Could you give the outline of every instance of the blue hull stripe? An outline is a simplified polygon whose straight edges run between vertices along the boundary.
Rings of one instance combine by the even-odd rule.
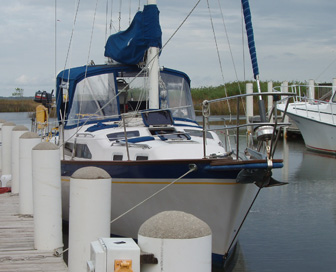
[[[230,163],[223,165],[211,165],[212,161],[206,160],[184,161],[158,161],[154,162],[150,161],[132,161],[128,162],[106,161],[62,161],[61,167],[62,169],[62,176],[71,176],[77,169],[88,166],[93,166],[101,168],[108,172],[112,178],[128,180],[133,179],[175,179],[186,173],[189,169],[189,164],[194,164],[197,166],[197,170],[189,174],[185,178],[192,179],[236,179],[239,172],[243,169],[267,169],[267,163],[258,161],[254,163]],[[283,163],[274,161],[273,166],[275,168],[281,168]]]

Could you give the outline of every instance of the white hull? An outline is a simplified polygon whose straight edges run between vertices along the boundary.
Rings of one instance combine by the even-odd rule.
[[[147,219],[162,211],[175,210],[191,213],[207,223],[211,227],[213,238],[213,253],[221,255],[224,255],[228,249],[233,238],[256,194],[258,189],[254,184],[238,184],[233,180],[225,180],[225,182],[211,182],[205,180],[183,179],[183,182],[174,184],[157,195],[122,217],[111,224],[111,233],[115,235],[137,238],[137,234],[140,227]],[[132,181],[114,180],[112,177],[112,211],[111,218],[113,220],[167,185],[172,180],[152,180],[150,184],[143,180]],[[62,183],[63,209],[63,218],[67,219],[69,211],[68,208],[69,184],[69,178],[65,178]]]
[[[287,110],[287,114],[295,123],[299,129],[301,133],[304,140],[305,144],[308,149],[320,152],[331,153],[336,154],[336,116],[333,116],[331,107],[335,106],[331,104],[317,105],[302,102],[300,103],[290,103]],[[279,105],[278,109],[283,111],[284,105]]]

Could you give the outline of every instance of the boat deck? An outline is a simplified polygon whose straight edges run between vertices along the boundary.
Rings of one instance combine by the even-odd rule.
[[[34,222],[32,216],[27,216],[19,215],[19,196],[11,193],[0,194],[0,272],[35,271],[42,271],[46,272],[51,271],[56,271],[60,272],[65,271],[69,271],[62,257],[57,257],[52,254],[54,252],[34,250]]]

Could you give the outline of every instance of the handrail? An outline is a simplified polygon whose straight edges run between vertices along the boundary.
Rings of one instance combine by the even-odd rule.
[[[323,115],[331,115],[332,124],[335,124],[335,114],[333,109],[336,105],[336,103],[332,101],[335,95],[335,86],[313,86],[316,87],[322,87],[331,90],[326,94],[331,96],[330,101],[321,100],[305,96],[305,95],[302,89],[305,88],[308,93],[308,89],[312,87],[312,85],[292,85],[288,87],[294,95],[293,100],[296,105],[294,108],[295,111],[298,115],[298,110],[305,110],[305,116],[309,119],[310,115],[316,113],[319,121],[323,121]],[[274,92],[281,87],[279,86],[273,88]],[[325,105],[325,108],[320,106]],[[279,90],[278,92],[282,94]]]
[[[291,125],[287,122],[284,122],[284,116],[280,123],[278,122],[276,105],[273,105],[269,115],[268,120],[272,120],[274,114],[274,122],[254,122],[250,123],[247,117],[241,125],[241,119],[239,114],[240,110],[240,106],[239,99],[250,96],[286,96],[287,101],[286,110],[287,110],[289,97],[295,97],[296,94],[289,92],[281,92],[275,91],[276,92],[252,93],[242,94],[210,100],[204,100],[202,104],[203,108],[202,112],[203,114],[203,130],[204,134],[208,129],[210,106],[213,103],[236,99],[237,107],[236,125],[228,125],[224,124],[223,127],[211,129],[211,131],[217,131],[222,130],[226,131],[225,136],[225,141],[230,141],[230,136],[227,132],[231,130],[234,131],[237,138],[235,148],[236,161],[240,159],[239,155],[240,149],[240,142],[239,137],[241,128],[254,127],[253,131],[256,131],[258,134],[256,138],[257,140],[257,144],[254,148],[250,144],[254,142],[252,139],[248,143],[247,148],[253,148],[255,151],[260,153],[263,146],[267,154],[265,157],[270,162],[272,161],[280,134],[280,128]],[[206,145],[204,144],[204,154],[206,154]],[[278,98],[273,102],[278,104]],[[205,144],[206,140],[204,136],[202,137]]]

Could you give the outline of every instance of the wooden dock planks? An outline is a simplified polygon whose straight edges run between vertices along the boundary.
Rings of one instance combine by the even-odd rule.
[[[19,215],[19,196],[9,193],[0,194],[0,272],[36,271],[37,272],[59,271],[60,272],[69,270],[61,257],[57,257],[53,255],[53,252],[48,251],[39,251],[34,249],[34,225],[33,218],[30,216]]]

